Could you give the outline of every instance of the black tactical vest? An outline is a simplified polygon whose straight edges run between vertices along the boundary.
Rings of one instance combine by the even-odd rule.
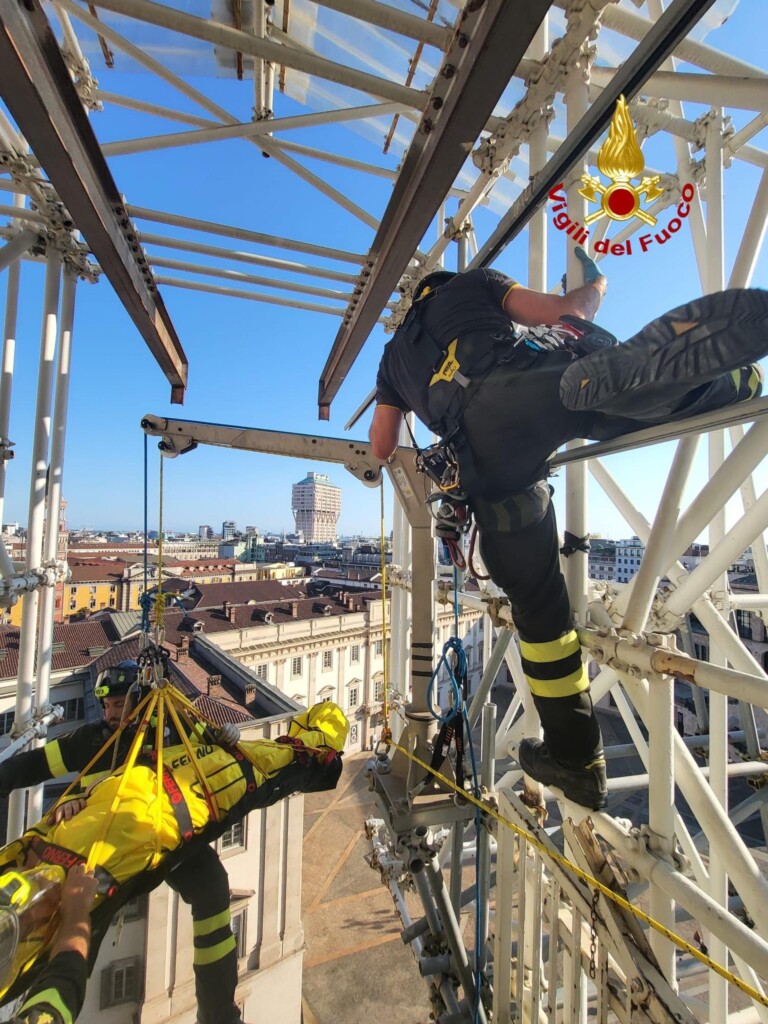
[[[453,432],[460,422],[470,384],[483,376],[502,360],[513,359],[521,351],[513,348],[516,336],[511,324],[508,329],[479,329],[468,323],[463,325],[459,316],[455,326],[455,336],[444,345],[429,331],[429,311],[431,303],[441,292],[437,288],[412,306],[387,348],[391,349],[390,357],[386,362],[386,377],[388,382],[420,419],[435,433],[445,438]]]

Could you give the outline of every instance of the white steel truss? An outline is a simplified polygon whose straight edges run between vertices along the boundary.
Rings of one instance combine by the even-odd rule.
[[[0,209],[0,271],[7,270],[0,410],[0,513],[5,495],[20,271],[25,260],[45,261],[38,388],[30,445],[33,451],[25,564],[15,566],[0,543],[0,604],[24,597],[15,729],[19,744],[41,734],[49,718],[54,586],[66,568],[56,560],[62,486],[76,285],[79,279],[111,281],[180,398],[187,364],[157,288],[185,289],[322,313],[340,321],[319,390],[323,416],[374,324],[396,325],[420,275],[441,263],[455,241],[458,266],[481,265],[525,228],[530,287],[547,289],[547,247],[560,238],[537,196],[550,176],[565,182],[570,218],[583,224],[588,213],[578,178],[595,165],[600,123],[588,115],[611,107],[622,75],[639,135],[669,137],[671,147],[649,215],[684,203],[703,292],[751,285],[761,250],[768,211],[767,84],[762,37],[755,36],[753,61],[738,59],[701,42],[696,20],[732,12],[736,0],[652,0],[466,3],[350,0],[170,4],[139,0],[54,0],[43,7],[32,0],[29,15],[0,13],[3,40],[35,47],[50,20],[68,77],[52,72],[46,101],[71,112],[72,167],[65,167],[38,124],[16,110],[8,65],[0,69],[0,187],[10,198]],[[589,474],[647,548],[640,571],[629,584],[590,580],[583,552],[567,559],[567,580],[597,700],[610,699],[627,739],[609,746],[609,810],[590,816],[560,801],[555,827],[546,830],[519,798],[516,745],[537,728],[504,598],[491,584],[458,593],[460,602],[483,611],[485,671],[468,713],[480,739],[482,807],[454,799],[450,784],[422,786],[433,734],[424,679],[414,672],[410,639],[433,651],[435,600],[452,601],[444,581],[434,588],[434,546],[424,505],[414,498],[412,452],[403,448],[389,471],[395,487],[391,679],[404,698],[396,716],[395,748],[372,759],[369,775],[383,815],[367,823],[375,857],[441,1022],[768,1021],[768,937],[765,860],[768,813],[764,741],[768,677],[732,625],[736,611],[764,617],[768,601],[768,491],[758,497],[754,478],[766,450],[768,400],[597,446],[574,445],[555,459],[566,477],[565,527],[579,537],[589,532]],[[158,175],[163,152],[186,146],[203,162],[209,149],[234,140],[280,167],[281,181],[300,180],[337,209],[340,227],[331,238],[291,238],[260,230],[258,217],[227,224],[211,194],[202,210],[155,210],[138,196],[119,197],[107,166],[129,153]],[[194,441],[340,462],[368,486],[382,476],[365,443],[324,437],[308,439],[148,416],[142,425],[176,455]],[[611,472],[614,453],[672,439],[676,449],[657,507],[639,508]],[[762,170],[736,256],[726,263],[724,186],[734,162]],[[123,60],[178,92],[178,109],[129,90],[104,89],[95,79]],[[217,70],[253,81],[252,119],[228,109],[200,86],[201,75]],[[377,165],[330,141],[341,126],[382,142],[384,157]],[[147,127],[134,137],[95,141],[112,108],[133,111]],[[726,570],[751,545],[758,593],[732,594]],[[520,54],[506,42],[509,68],[482,59],[515,7]],[[709,477],[683,512],[680,503],[697,447],[707,436]],[[675,685],[690,687],[698,733],[680,735],[673,714]],[[345,191],[339,171],[394,183],[391,199]],[[591,238],[622,246],[644,228],[637,219],[622,229],[603,218]],[[516,686],[503,715],[488,699],[503,664]],[[707,530],[710,551],[690,573],[679,558]],[[729,806],[729,780],[748,777],[754,791]],[[614,813],[635,790],[647,795],[633,819]],[[694,658],[692,622],[708,636],[709,661]],[[24,802],[19,794],[10,806],[10,835],[23,828]],[[526,796],[556,809],[555,798],[523,779]],[[404,898],[407,889],[420,894],[424,916],[414,921]],[[477,861],[477,886],[462,891],[462,867]],[[729,528],[722,509],[733,496],[743,509]],[[745,841],[744,822],[759,817],[760,841]],[[630,775],[620,766],[632,754],[643,767]]]

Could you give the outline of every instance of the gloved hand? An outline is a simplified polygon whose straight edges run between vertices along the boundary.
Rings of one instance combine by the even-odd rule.
[[[216,742],[220,745],[226,747],[233,747],[240,741],[240,731],[235,723],[225,723],[219,727],[216,733]]]
[[[601,272],[596,263],[585,251],[582,246],[576,246],[574,253],[581,263],[584,281],[584,285],[591,285],[599,278],[604,276]]]
[[[588,256],[582,246],[577,246],[574,251],[576,256],[582,264],[583,274],[583,282],[584,286],[592,284],[601,277],[605,279],[605,275],[603,275],[595,261]],[[567,274],[562,274],[561,283],[563,294],[566,294],[568,290],[567,283]]]

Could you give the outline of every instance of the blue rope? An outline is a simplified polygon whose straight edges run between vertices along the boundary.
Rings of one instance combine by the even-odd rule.
[[[467,666],[466,653],[458,635],[459,629],[458,571],[454,566],[454,634],[446,641],[431,677],[427,693],[428,710],[434,719],[442,725],[455,714],[457,708],[461,709],[470,756],[472,783],[472,792],[476,799],[480,799],[480,787],[474,748],[466,704],[462,695],[458,679],[466,679]],[[475,858],[475,898],[476,912],[475,935],[475,965],[474,969],[475,993],[473,1011],[473,1023],[478,1024],[482,982],[481,959],[481,926],[479,856],[480,834],[482,826],[482,813],[477,806],[475,812],[476,845]],[[447,669],[452,692],[452,705],[444,715],[438,714],[434,707],[433,696],[436,680],[443,665]],[[448,658],[450,652],[454,653],[454,665]]]
[[[144,437],[144,589],[140,601],[140,606],[142,611],[141,626],[142,633],[148,634],[150,628],[149,615],[151,602],[148,593],[148,436],[145,432]]]
[[[457,676],[464,677],[466,670],[466,655],[461,642],[455,635],[447,639],[443,646],[441,655],[432,674],[427,693],[428,709],[433,718],[442,724],[455,713],[455,710],[461,706],[462,698]],[[434,685],[443,665],[447,670],[452,692],[453,703],[444,716],[438,714],[434,706],[433,699]],[[455,669],[449,660],[448,655],[452,650],[456,657]]]

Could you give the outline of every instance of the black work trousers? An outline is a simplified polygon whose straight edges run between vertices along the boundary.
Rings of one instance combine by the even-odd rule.
[[[750,289],[717,293],[672,310],[617,347],[576,360],[563,353],[541,353],[521,369],[511,362],[497,366],[474,391],[463,417],[464,440],[458,452],[465,484],[481,535],[481,555],[492,578],[507,594],[520,638],[529,645],[546,645],[572,630],[570,603],[559,563],[558,536],[554,513],[543,485],[552,452],[574,438],[607,439],[639,429],[723,407],[743,398],[738,369],[768,354],[768,292]],[[587,693],[565,700],[537,700],[546,739],[554,743],[563,759],[579,763],[595,748],[596,727]]]
[[[167,883],[192,910],[194,943],[193,962],[198,1010],[198,1024],[240,1024],[241,1015],[234,1001],[238,975],[236,942],[231,929],[229,880],[226,871],[212,845],[200,844],[197,849],[179,862],[166,876]]]

